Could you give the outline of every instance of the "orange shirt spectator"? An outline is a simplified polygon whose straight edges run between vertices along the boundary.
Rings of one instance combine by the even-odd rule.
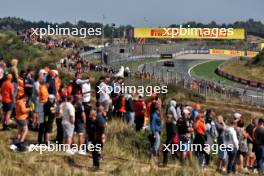
[[[206,129],[205,122],[202,117],[204,116],[200,113],[198,116],[197,121],[196,119],[194,129],[195,133],[202,135],[206,135],[205,134]]]
[[[21,99],[17,101],[16,104],[16,119],[19,120],[26,120],[28,117],[30,110],[30,108],[26,108],[26,105],[23,99]]]
[[[3,83],[1,88],[2,102],[5,103],[11,103],[13,102],[13,98],[14,86],[12,82],[11,83],[12,75],[9,74],[7,77],[7,80]]]

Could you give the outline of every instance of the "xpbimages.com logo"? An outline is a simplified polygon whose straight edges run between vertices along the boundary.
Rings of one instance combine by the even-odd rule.
[[[153,92],[154,93],[161,94],[166,94],[168,93],[168,89],[167,86],[145,86],[147,87],[141,86],[133,86],[129,85],[113,86],[106,85],[108,86],[98,86],[97,85],[98,89],[97,93],[103,93],[112,94],[110,93],[118,94],[122,93],[127,94],[142,94],[147,96],[151,96]]]
[[[46,28],[31,28],[32,32],[31,37],[34,36],[40,36],[38,37],[42,38],[47,35],[49,36],[53,35],[68,36],[80,36],[80,38],[85,38],[91,36],[101,36],[102,34],[102,28],[81,28],[72,27],[72,28],[59,27],[58,25],[52,26],[48,25],[48,27]]]

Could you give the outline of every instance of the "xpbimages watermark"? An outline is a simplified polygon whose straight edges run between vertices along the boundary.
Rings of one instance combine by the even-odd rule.
[[[209,153],[216,154],[220,151],[224,151],[222,152],[229,151],[233,151],[234,149],[234,145],[232,144],[227,144],[229,145],[224,144],[218,145],[220,144],[211,144],[213,145],[207,144],[202,145],[200,144],[194,144],[189,142],[185,143],[182,143],[180,140],[179,144],[163,144],[163,151],[171,152],[173,154],[177,152],[184,152],[189,151],[200,152],[204,151]]]
[[[87,144],[82,144],[79,146],[76,144],[71,144],[73,145],[67,144],[60,144],[56,142],[57,143],[52,143],[48,142],[48,144],[40,144],[30,145],[29,147],[30,149],[28,150],[38,152],[41,154],[43,154],[43,152],[67,152],[67,150],[71,149],[74,153],[78,151],[95,151],[99,152],[102,150],[102,146],[101,144],[97,144],[95,145],[91,143]]]
[[[78,36],[81,38],[85,38],[91,36],[101,36],[102,34],[102,28],[98,27],[99,28],[78,28],[74,27],[70,28],[61,27],[57,26],[59,25],[51,26],[49,24],[47,28],[32,28],[30,29],[34,32],[30,35],[33,36],[35,35],[40,37],[41,39],[42,37],[47,35],[49,36],[53,35],[68,36]]]
[[[151,96],[153,94],[151,93],[164,94],[168,93],[168,89],[166,85],[162,86],[145,86],[147,87],[141,86],[135,86],[127,85],[123,85],[121,86],[108,86],[104,87],[98,86],[98,92],[96,93],[105,93],[109,94],[113,93],[118,94],[123,93],[142,94],[147,96]]]

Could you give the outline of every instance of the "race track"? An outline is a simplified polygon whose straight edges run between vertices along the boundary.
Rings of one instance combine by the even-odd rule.
[[[164,66],[164,60],[152,63],[148,63],[144,65],[140,65],[139,68],[140,71],[148,72],[149,73],[159,77],[165,80],[171,80],[178,79],[191,80],[190,70],[196,66],[197,65],[213,60],[224,60],[232,58],[232,56],[219,55],[199,54],[185,54],[187,55],[182,55],[172,59],[170,60],[174,62],[174,67],[168,67]],[[259,89],[252,87],[248,87],[246,93],[244,91],[246,86],[235,83],[232,85],[224,85],[225,88],[228,89],[236,90],[240,94],[241,98],[249,102],[255,103],[260,105],[264,105],[264,90]]]

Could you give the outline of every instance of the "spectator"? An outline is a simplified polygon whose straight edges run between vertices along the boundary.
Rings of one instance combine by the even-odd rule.
[[[98,88],[99,88],[99,93],[100,97],[99,99],[99,103],[102,104],[106,112],[108,112],[111,104],[112,102],[109,94],[110,94],[109,90],[109,86],[108,84],[110,80],[110,77],[109,76],[105,76],[103,82],[101,82]]]
[[[45,133],[45,120],[44,109],[44,105],[48,100],[49,95],[48,90],[45,83],[44,84],[44,80],[41,80],[39,87],[39,91],[38,96],[39,94],[39,100],[37,109],[38,117],[39,131],[38,140],[39,144],[42,144],[43,142],[43,136]]]
[[[254,118],[250,121],[252,122],[246,127],[246,131],[249,136],[247,139],[248,147],[247,161],[247,165],[248,169],[253,171],[254,170],[254,166],[256,158],[256,156],[254,150],[256,144],[255,143],[254,130],[257,126],[257,120],[258,119]]]
[[[6,80],[2,85],[1,89],[2,101],[3,106],[2,107],[4,113],[4,117],[3,130],[10,130],[9,126],[10,124],[10,119],[12,111],[13,104],[14,98],[13,100],[14,84],[12,82],[12,77],[14,77],[10,74],[8,74]]]
[[[237,124],[236,132],[237,132],[238,139],[239,143],[239,147],[237,155],[238,159],[238,166],[237,168],[238,170],[247,171],[247,168],[244,168],[245,163],[244,163],[246,156],[247,158],[248,148],[247,139],[250,138],[250,137],[244,128],[244,124],[243,120],[240,120]]]
[[[217,133],[218,131],[217,143],[219,146],[224,144],[224,131],[226,127],[226,125],[224,121],[223,116],[218,116],[217,118],[216,125]],[[219,148],[218,153],[217,170],[221,172],[225,172],[226,170],[227,151],[226,150],[222,150],[220,149]]]
[[[86,117],[83,105],[82,104],[82,98],[80,94],[77,94],[74,102],[75,112],[75,117],[74,130],[76,133],[78,138],[78,142],[80,146],[84,143],[84,133],[85,129]],[[78,151],[81,153],[84,151]]]
[[[152,161],[156,163],[157,165],[158,163],[157,164],[158,159],[157,161],[158,152],[160,144],[160,138],[161,128],[161,124],[160,111],[158,107],[155,107],[155,111],[152,115],[150,121],[150,128],[153,136],[155,140],[154,139],[154,143],[152,147],[151,148],[151,155]]]
[[[98,115],[95,110],[91,110],[90,116],[92,124],[91,127],[93,129],[89,130],[92,131],[91,137],[92,143],[95,146],[99,147],[99,150],[98,148],[93,150],[92,152],[93,162],[94,169],[98,170],[100,166],[101,151],[100,150],[105,142],[105,133],[106,123],[105,118],[101,115],[100,114]]]
[[[27,104],[31,103],[32,99],[33,91],[33,87],[34,81],[33,77],[34,71],[30,69],[28,69],[27,72],[25,80],[25,87],[24,91],[25,89],[25,93],[28,97],[28,100]]]
[[[68,145],[66,148],[67,148],[67,150],[66,152],[70,154],[73,154],[71,150],[70,151],[70,146],[72,143],[72,139],[74,131],[75,115],[75,109],[73,105],[72,104],[72,97],[70,96],[62,102],[60,106],[60,115],[62,118],[62,122],[64,143]]]
[[[235,128],[237,127],[237,122],[235,119],[232,123],[232,126],[227,127],[224,132],[224,144],[227,146],[232,146],[232,150],[227,150],[228,160],[227,168],[227,172],[228,174],[232,173],[236,173],[236,167],[235,169],[236,162],[237,152],[239,148],[239,143],[237,135]]]
[[[259,119],[257,128],[256,129],[255,133],[256,145],[257,150],[256,157],[257,155],[256,161],[257,159],[257,165],[259,173],[261,176],[264,172],[264,121],[261,117],[261,119]]]
[[[137,99],[134,104],[135,112],[135,119],[136,131],[140,131],[143,127],[144,123],[144,118],[146,110],[146,106],[144,100],[143,101],[143,96],[141,93],[138,97],[138,101]]]
[[[195,138],[194,139],[193,144],[198,144],[200,146],[196,152],[195,150],[196,155],[198,159],[199,165],[203,167],[205,166],[205,155],[204,146],[206,139],[206,130],[205,121],[203,119],[203,114],[199,113],[197,117],[196,118],[194,125]]]
[[[193,128],[191,119],[191,115],[190,111],[186,108],[183,110],[183,114],[182,117],[178,119],[177,124],[178,131],[180,144],[184,146],[184,150],[182,151],[180,151],[180,159],[182,163],[184,163],[186,159],[187,156],[190,162],[192,159],[192,153],[189,149],[191,148],[189,147],[192,141],[191,140],[191,133],[193,132]]]
[[[171,100],[170,103],[170,107],[169,105],[167,114],[169,114],[169,113],[173,115],[173,121],[176,125],[177,119],[178,121],[178,116],[176,108],[177,102],[175,100]]]
[[[177,131],[176,126],[173,122],[173,116],[172,114],[168,114],[166,120],[166,140],[165,144],[167,145],[171,144],[175,144],[172,142],[174,142],[173,140],[177,134]],[[168,150],[164,148],[163,151],[163,165],[166,166],[167,166],[168,160],[168,152],[169,152]]]
[[[39,143],[43,143],[43,136],[44,138],[44,143],[47,144],[50,140],[50,134],[52,131],[53,123],[55,119],[56,108],[55,97],[56,96],[52,95],[53,94],[49,95],[48,101],[44,104],[44,124],[42,125],[40,125],[40,136]]]
[[[30,111],[30,109],[26,107],[27,98],[29,98],[25,95],[18,97],[16,104],[16,123],[18,127],[18,128],[17,138],[19,142],[17,145],[19,151],[25,151],[26,149],[23,144],[27,135],[28,131],[27,119]]]
[[[126,113],[125,115],[127,123],[131,126],[134,125],[135,115],[134,101],[132,95],[130,94],[126,94],[125,96],[126,100],[126,104],[125,102],[126,107],[125,110],[126,108]]]

